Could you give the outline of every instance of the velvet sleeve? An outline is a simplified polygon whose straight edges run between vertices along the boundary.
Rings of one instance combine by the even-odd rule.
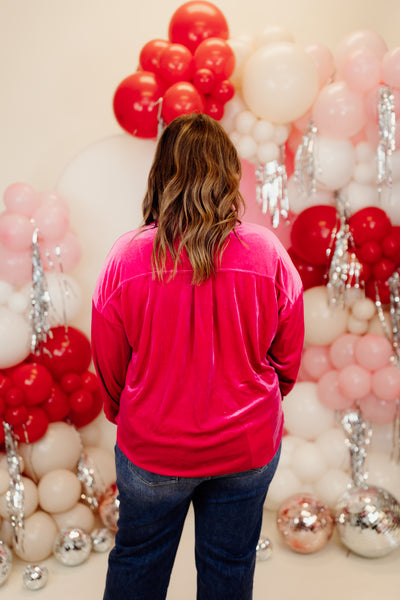
[[[94,302],[92,308],[92,320],[91,331],[92,351],[94,364],[99,380],[100,390],[104,404],[104,411],[107,419],[113,423],[116,423],[119,407],[120,397],[125,384],[126,372],[131,356],[131,349],[124,330],[118,322],[107,318],[100,312],[96,309]]]

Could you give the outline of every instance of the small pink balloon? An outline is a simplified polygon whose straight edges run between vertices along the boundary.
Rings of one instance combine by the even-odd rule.
[[[365,48],[361,48],[349,54],[345,60],[342,67],[342,76],[351,91],[362,93],[366,92],[376,87],[379,83],[381,79],[381,61],[372,50]]]
[[[392,355],[392,347],[390,342],[384,336],[375,334],[367,334],[360,337],[356,343],[354,350],[357,363],[366,369],[371,371],[375,371],[390,364],[390,360]]]
[[[397,46],[385,54],[382,61],[382,76],[384,83],[391,87],[396,88],[400,88],[400,46]]]
[[[373,52],[381,60],[387,51],[387,46],[383,38],[377,32],[370,30],[356,30],[347,35],[339,44],[335,54],[335,60],[338,72],[340,72],[344,61],[349,54],[358,49],[362,48],[366,48]]]
[[[331,370],[322,375],[317,384],[317,390],[319,401],[328,408],[335,410],[342,410],[351,407],[353,403],[353,399],[345,396],[340,390],[338,378],[339,372],[336,370]]]
[[[315,44],[310,44],[305,47],[305,51],[311,56],[314,61],[317,68],[319,83],[319,88],[323,87],[333,75],[335,67],[332,53],[328,47],[321,43],[313,43]]]
[[[337,369],[341,369],[351,364],[355,364],[355,345],[359,338],[359,336],[355,334],[345,334],[335,339],[330,348],[330,359],[332,363]]]
[[[17,213],[9,213],[5,212],[0,217],[0,241],[4,246],[10,250],[19,252],[30,249],[32,245],[32,238],[34,226],[30,219],[24,215]]]
[[[31,252],[24,251],[20,252],[15,252],[6,248],[0,243],[0,280],[3,280],[15,286],[22,285],[31,281],[32,279],[32,261]]]
[[[400,396],[400,369],[392,364],[375,371],[372,375],[372,392],[380,399],[390,402],[395,402]]]
[[[59,193],[55,191],[43,191],[38,194],[39,201],[41,205],[53,205],[62,207],[69,215],[69,207],[67,202],[64,197]]]
[[[302,358],[302,362],[305,369],[314,380],[317,381],[323,374],[332,369],[332,364],[330,360],[329,348],[325,346],[310,346],[305,350]]]
[[[397,407],[395,402],[390,402],[386,400],[380,399],[370,393],[369,395],[359,400],[359,405],[362,415],[366,420],[376,424],[387,424],[392,422],[395,420],[397,413]]]
[[[7,187],[4,193],[4,203],[9,213],[10,212],[20,214],[30,218],[39,205],[39,201],[37,193],[31,186],[25,183],[14,183]]]
[[[58,240],[64,238],[69,226],[69,219],[68,214],[63,207],[55,204],[42,204],[35,212],[33,216],[36,225],[39,229],[40,237],[45,240]]]
[[[78,263],[82,254],[80,245],[76,235],[72,232],[68,231],[63,239],[58,242],[44,242],[41,246],[41,259],[45,270],[68,271],[72,270]]]
[[[338,377],[339,389],[343,395],[344,395],[350,400],[354,401],[363,397],[369,394],[371,390],[371,376],[370,372],[357,364],[353,364],[345,367],[340,371]]]
[[[362,96],[350,90],[344,81],[338,81],[327,85],[321,89],[315,101],[313,108],[313,118],[320,133],[329,137],[338,138],[348,138],[354,136],[364,127],[366,120],[366,113]]]

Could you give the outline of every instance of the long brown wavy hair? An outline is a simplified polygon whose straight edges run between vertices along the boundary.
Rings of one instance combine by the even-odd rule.
[[[152,256],[153,272],[162,280],[168,253],[172,256],[174,263],[173,277],[176,272],[182,250],[186,251],[193,269],[192,283],[199,284],[215,274],[216,264],[222,254],[227,237],[240,221],[239,217],[245,203],[239,191],[241,165],[235,148],[222,126],[215,120],[203,114],[191,114],[178,117],[165,128],[158,142],[153,163],[149,174],[147,191],[142,206],[145,227],[152,224],[157,227]]]

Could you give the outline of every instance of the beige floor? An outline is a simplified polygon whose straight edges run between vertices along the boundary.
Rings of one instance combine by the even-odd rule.
[[[271,540],[273,547],[273,554],[267,561],[257,562],[255,579],[254,600],[400,600],[400,549],[385,557],[377,559],[365,559],[348,553],[334,536],[327,546],[318,553],[310,555],[302,555],[294,553],[281,544],[274,520],[274,514],[266,511],[264,515],[263,535]],[[30,597],[39,600],[101,600],[106,567],[106,554],[93,554],[86,563],[77,567],[63,567],[54,558],[44,561],[49,571],[48,585],[40,591],[33,592],[25,589],[22,582],[22,573],[26,563],[15,560],[10,578],[0,589],[0,599],[9,600],[24,600]],[[173,572],[167,600],[194,600],[196,595],[195,590],[195,571],[193,553],[193,514],[190,512],[186,523]]]

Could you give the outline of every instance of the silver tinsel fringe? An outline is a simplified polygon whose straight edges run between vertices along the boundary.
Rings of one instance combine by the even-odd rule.
[[[372,429],[370,424],[362,418],[360,410],[350,409],[342,413],[341,422],[346,438],[346,444],[350,451],[351,473],[352,481],[355,487],[366,487],[366,482],[368,475],[365,469],[365,463],[367,456],[367,448],[370,442],[372,434]]]
[[[21,467],[20,458],[18,454],[18,446],[11,427],[8,423],[3,422],[5,437],[5,444],[7,459],[8,471],[10,479],[9,489],[6,494],[7,506],[9,516],[12,527],[15,546],[19,549],[23,549],[23,544],[25,528],[24,517],[24,486],[21,475]]]
[[[285,220],[289,219],[289,203],[287,191],[287,175],[285,166],[283,149],[281,147],[281,157],[280,161],[275,160],[265,163],[259,163],[256,167],[256,195],[257,201],[261,206],[263,214],[269,213],[271,217],[273,227],[277,228],[280,223],[281,217]]]
[[[45,342],[50,333],[50,326],[48,320],[48,314],[50,302],[50,297],[47,288],[46,280],[42,263],[40,256],[40,248],[38,240],[38,229],[35,229],[33,234],[32,243],[32,275],[31,298],[30,320],[32,329],[31,344],[31,353],[39,353],[41,344]]]
[[[315,153],[315,141],[317,133],[317,128],[313,121],[311,120],[304,134],[301,142],[297,149],[295,157],[295,169],[294,176],[301,192],[310,195],[315,192],[317,165]]]
[[[396,123],[394,107],[394,96],[392,90],[388,87],[382,86],[379,91],[380,97],[378,106],[379,124],[379,132],[380,138],[378,146],[377,155],[378,170],[377,179],[377,184],[380,192],[384,185],[390,187],[392,184],[392,154],[395,150],[395,127]]]

